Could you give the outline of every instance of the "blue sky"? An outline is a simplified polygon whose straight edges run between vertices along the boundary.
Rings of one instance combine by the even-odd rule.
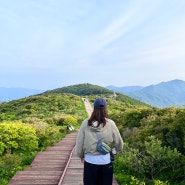
[[[140,85],[145,86],[175,79],[185,80],[185,0],[180,0],[176,1],[172,0],[97,0],[26,0],[7,0],[0,3],[0,87],[20,87],[45,90],[71,85],[83,83],[89,83],[102,86],[114,85],[120,87],[125,86]]]

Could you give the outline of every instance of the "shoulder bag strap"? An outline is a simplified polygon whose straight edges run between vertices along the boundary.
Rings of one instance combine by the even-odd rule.
[[[102,140],[102,139],[99,133],[97,132],[96,131],[96,136],[98,140]]]

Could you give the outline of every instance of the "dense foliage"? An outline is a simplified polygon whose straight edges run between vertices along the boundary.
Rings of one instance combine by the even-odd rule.
[[[69,86],[56,89],[49,91],[47,91],[43,94],[58,93],[68,93],[75,94],[81,96],[90,95],[94,95],[101,94],[108,95],[112,93],[112,91],[105,88],[99,86],[86,83],[85,84],[81,84]]]
[[[85,110],[82,102],[79,96],[77,96],[70,94],[49,94],[45,95],[31,96],[30,97],[12,101],[10,102],[5,102],[0,104],[0,121],[7,120],[16,120],[25,118],[30,117],[36,117],[42,119],[55,116],[56,115],[67,114],[80,116],[84,116],[85,113],[80,110]]]
[[[29,97],[5,103],[0,103],[0,184],[6,185],[9,179],[14,175],[17,170],[20,170],[31,163],[38,151],[43,150],[48,146],[52,145],[64,137],[68,131],[66,129],[67,125],[73,125],[75,129],[79,128],[82,120],[87,117],[81,96],[83,95],[91,101],[92,105],[96,98],[100,96],[106,98],[108,103],[109,115],[116,123],[124,140],[125,144],[124,151],[116,156],[114,167],[117,180],[120,185],[181,185],[185,184],[185,128],[184,124],[185,120],[185,110],[173,107],[162,109],[151,107],[143,103],[122,95],[112,96],[113,92],[104,90],[98,91],[99,87],[94,85],[94,90],[88,88],[93,88],[90,84],[84,84],[74,87],[66,88],[64,93],[58,89],[60,91],[49,91],[43,94]],[[88,87],[84,88],[85,85]]]
[[[36,150],[38,147],[38,140],[36,136],[36,129],[30,125],[26,124],[18,123],[3,123],[1,124],[0,125],[0,155],[8,153],[27,152],[31,152],[32,150]]]
[[[125,142],[125,145],[123,153],[119,155],[116,159],[115,171],[119,184],[129,184],[132,182],[136,184],[145,184],[149,185],[158,184],[168,184],[172,185],[176,184],[180,185],[185,184],[185,128],[184,124],[185,120],[185,110],[178,108],[173,108],[173,107],[164,109],[150,108],[130,108],[126,109],[122,112],[111,114],[110,116],[117,124],[120,130],[120,132]]]
[[[57,142],[64,137],[67,132],[68,134],[67,126],[72,125],[76,130],[81,123],[82,119],[87,116],[85,110],[83,102],[80,97],[75,95],[69,94],[50,94],[44,95],[32,96],[25,98],[9,102],[5,102],[0,104],[0,185],[6,185],[11,177],[14,175],[17,170],[20,170],[31,163],[38,151],[43,150],[48,146],[50,146]]]

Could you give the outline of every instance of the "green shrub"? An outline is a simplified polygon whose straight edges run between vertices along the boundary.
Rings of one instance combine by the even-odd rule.
[[[78,120],[75,116],[67,115],[66,114],[64,121],[64,125],[67,125],[65,126],[69,125],[76,126],[78,122]]]
[[[32,151],[34,152],[25,153],[21,153],[17,155],[21,158],[22,161],[22,165],[24,166],[26,166],[30,165],[37,154],[39,152],[36,151]]]
[[[163,182],[159,180],[154,180],[154,185],[170,185],[168,181],[164,182]]]
[[[21,161],[22,161],[20,157],[14,154],[10,154],[8,153],[6,154],[0,158],[0,168],[2,168],[7,171],[11,171],[12,169],[17,167],[21,165]]]
[[[168,180],[169,177],[170,179],[171,173],[173,173],[179,168],[181,155],[176,149],[172,150],[171,148],[164,146],[164,148],[161,144],[161,141],[157,140],[154,136],[148,137],[148,141],[145,141],[144,146],[146,147],[142,150],[144,151],[139,151],[139,149],[129,148],[130,147],[126,144],[125,143],[124,151],[123,153],[116,157],[116,165],[115,170],[116,172],[120,171],[124,171],[128,174],[132,174],[141,178],[149,179],[154,180],[159,177],[160,177],[164,178],[161,180]],[[160,175],[167,171],[166,170],[169,172],[162,176]]]
[[[56,116],[54,117],[52,123],[53,123],[59,126],[65,126],[72,125],[74,127],[78,125],[78,121],[79,117],[77,116],[70,115],[66,114],[58,116]],[[51,120],[52,119],[47,119],[47,121]]]
[[[33,124],[33,125],[36,130],[36,135],[38,139],[38,142],[39,148],[44,148],[48,146],[52,145],[58,141],[62,138],[62,136],[60,132],[59,128],[53,127],[48,124],[43,122],[41,122],[37,123]]]
[[[7,185],[9,181],[9,180],[2,177],[1,179],[0,177],[0,184],[3,185]]]
[[[1,154],[6,153],[7,151],[11,153],[24,151],[25,152],[29,152],[38,149],[38,140],[36,135],[36,131],[34,127],[32,127],[28,124],[24,124],[20,122],[15,123],[11,123],[7,122],[9,123],[1,123],[0,126],[0,149]]]
[[[7,185],[9,181],[17,171],[19,171],[23,169],[23,167],[21,167],[22,163],[22,161],[21,157],[15,154],[12,154],[8,153],[6,154],[0,158],[0,184],[3,185]]]

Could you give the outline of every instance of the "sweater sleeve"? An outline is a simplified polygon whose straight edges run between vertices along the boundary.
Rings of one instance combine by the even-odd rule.
[[[77,135],[76,143],[75,150],[76,153],[78,157],[83,158],[84,156],[83,146],[84,144],[84,135],[83,122],[82,124]]]
[[[114,147],[115,147],[117,152],[121,152],[123,149],[123,144],[124,146],[123,140],[117,127],[115,123],[113,125],[113,139]]]

